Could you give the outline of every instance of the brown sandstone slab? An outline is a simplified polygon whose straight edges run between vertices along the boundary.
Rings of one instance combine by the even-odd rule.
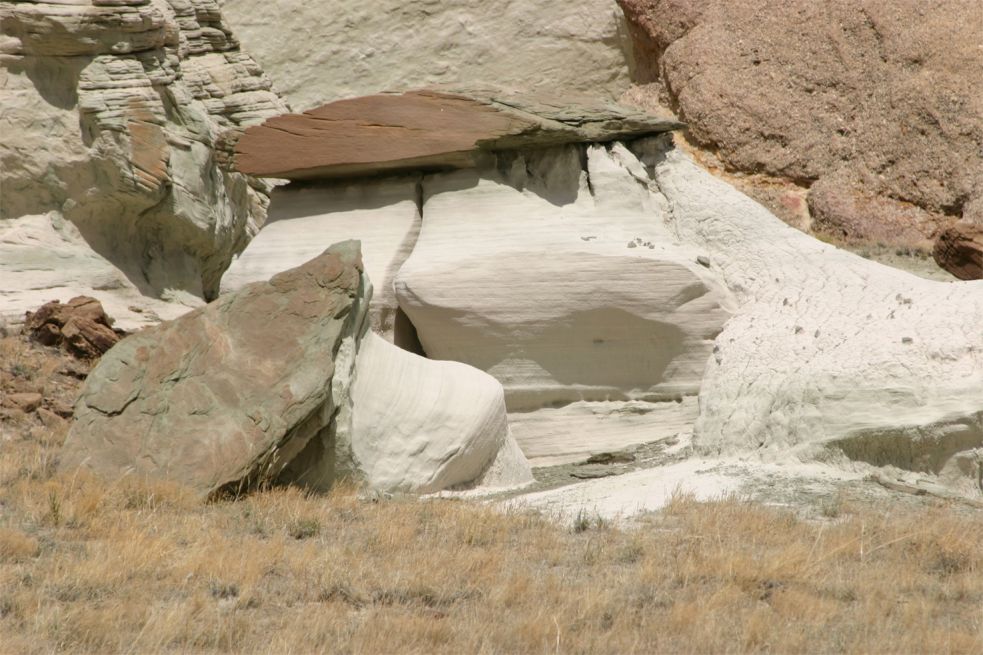
[[[553,99],[484,91],[419,90],[400,94],[382,94],[337,101],[300,114],[280,115],[247,130],[236,145],[235,167],[241,172],[259,176],[299,179],[343,177],[415,169],[467,168],[475,165],[482,151],[526,147],[537,147],[583,141],[603,141],[665,131],[681,127],[680,123],[607,103],[578,99]]]

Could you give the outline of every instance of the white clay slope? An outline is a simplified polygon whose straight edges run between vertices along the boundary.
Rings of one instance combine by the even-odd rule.
[[[650,143],[646,158],[654,167],[655,179],[669,202],[672,227],[682,240],[706,251],[722,278],[743,304],[720,335],[700,392],[701,413],[696,425],[696,443],[707,452],[732,452],[765,449],[773,454],[794,449],[802,455],[815,453],[815,445],[834,442],[854,459],[953,476],[971,474],[983,447],[983,282],[936,283],[881,265],[820,242],[785,225],[758,204],[700,168],[676,149],[664,154]]]

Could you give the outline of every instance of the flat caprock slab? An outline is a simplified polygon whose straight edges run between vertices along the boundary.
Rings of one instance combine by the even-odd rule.
[[[523,95],[499,92],[449,89],[425,89],[399,94],[380,94],[337,101],[300,114],[283,114],[246,130],[235,146],[235,168],[246,174],[295,180],[346,177],[408,170],[470,168],[480,163],[482,152],[519,148],[534,148],[570,143],[611,141],[668,131],[682,127],[681,123],[596,99],[568,97],[554,99],[540,95]]]

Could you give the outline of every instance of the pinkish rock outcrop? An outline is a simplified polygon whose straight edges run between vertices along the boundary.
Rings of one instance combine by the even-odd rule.
[[[620,0],[635,37],[638,82],[655,82],[648,90],[673,107],[697,143],[713,151],[728,167],[745,172],[766,174],[813,185],[810,200],[820,230],[854,239],[928,250],[933,238],[961,215],[966,204],[983,193],[983,94],[979,93],[983,56],[979,43],[983,13],[975,0],[931,4],[877,0],[861,3],[817,3],[806,0],[736,0],[728,3],[702,0]]]

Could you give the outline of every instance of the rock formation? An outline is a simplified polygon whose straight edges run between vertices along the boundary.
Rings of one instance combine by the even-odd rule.
[[[625,49],[631,47],[621,14],[613,0],[577,0],[561,3],[533,3],[511,0],[488,2],[477,0],[376,0],[370,3],[348,0],[321,2],[242,0],[225,0],[223,11],[236,34],[274,80],[277,88],[296,110],[306,110],[326,102],[385,91],[400,91],[434,84],[466,82],[497,87],[591,93],[615,98],[630,84]]]
[[[372,337],[359,352],[372,287],[363,273],[358,243],[350,241],[334,246],[304,265],[241,289],[174,321],[131,335],[106,354],[89,376],[77,402],[74,423],[63,450],[62,466],[68,469],[83,466],[109,478],[131,475],[172,478],[205,495],[242,490],[277,481],[292,482],[321,490],[343,476],[364,477],[371,486],[385,490],[430,491],[470,482],[486,474],[496,484],[524,483],[530,472],[508,433],[501,387],[490,376],[459,364],[429,362]]]
[[[764,208],[698,167],[677,151],[662,152],[658,147],[642,156],[652,168],[655,183],[669,202],[669,224],[682,241],[705,249],[719,274],[742,304],[718,338],[700,390],[700,416],[695,427],[696,443],[709,452],[765,451],[772,454],[791,451],[805,458],[833,449],[861,461],[966,479],[976,468],[983,441],[983,282],[945,283],[924,280],[821,243],[781,223]]]
[[[366,273],[373,282],[374,291],[370,313],[371,326],[374,331],[399,344],[408,345],[415,341],[411,325],[400,318],[393,288],[394,276],[412,249],[420,226],[418,199],[420,175],[377,180],[344,181],[328,185],[297,188],[286,187],[275,190],[267,222],[241,255],[235,258],[222,278],[221,287],[223,293],[236,290],[248,283],[268,279],[277,272],[300,264],[319,254],[326,246],[357,234],[361,242]]]
[[[125,328],[155,321],[154,312],[172,316],[217,295],[220,275],[264,219],[270,185],[228,169],[225,141],[242,127],[285,110],[257,64],[239,48],[213,0],[135,0],[124,2],[0,2],[3,114],[0,118],[2,182],[0,198],[0,275],[5,281],[0,298],[0,313],[20,314],[37,304],[39,290],[61,300],[84,294],[100,299]],[[174,309],[145,297],[177,301]]]
[[[810,204],[819,223],[815,228],[842,237],[929,250],[936,235],[963,212],[964,205],[983,194],[983,96],[978,91],[983,59],[979,44],[981,21],[979,2],[972,0],[927,4],[882,0],[860,3],[817,3],[806,0],[738,0],[724,3],[701,0],[620,0],[635,36],[639,81],[656,83],[647,88],[674,108],[696,142],[712,150],[728,167],[750,173],[764,173],[811,185]]]
[[[589,454],[691,433],[697,448],[707,456],[753,453],[764,457],[858,461],[941,475],[964,485],[983,444],[983,294],[979,283],[935,283],[855,256],[788,227],[758,204],[700,168],[663,139],[649,136],[619,142],[548,145],[516,138],[496,150],[455,155],[457,171],[416,170],[420,231],[393,279],[395,295],[428,357],[469,363],[501,381],[514,438],[535,465],[583,460]],[[356,197],[355,186],[379,197],[358,220],[379,229],[405,200],[410,180],[390,174],[386,159],[372,180],[348,178],[321,189]],[[241,149],[253,133],[275,151],[275,134],[259,129],[244,136]],[[311,167],[326,176],[345,175],[345,167]],[[404,222],[389,241],[403,243]],[[385,193],[403,184],[403,195]],[[426,129],[416,137],[429,145]]]
[[[373,329],[402,345],[415,349],[413,326],[400,317],[393,289],[395,275],[416,244],[423,198],[421,172],[430,169],[494,167],[498,149],[531,148],[595,141],[658,132],[676,127],[680,124],[598,101],[574,97],[564,102],[545,96],[470,92],[423,91],[368,97],[336,102],[300,115],[280,116],[248,129],[236,145],[236,166],[247,173],[303,180],[331,180],[316,187],[278,190],[268,223],[222,278],[222,290],[230,291],[305,261],[329,244],[356,233],[363,244],[367,270],[378,288],[371,313]],[[554,160],[531,161],[540,174],[566,176],[573,186],[555,191],[566,196],[576,195],[582,154],[576,147],[565,151],[555,174],[549,172]],[[352,178],[400,172],[408,175],[370,180]],[[520,159],[507,163],[517,171],[525,164]]]
[[[502,387],[494,378],[477,369],[455,362],[429,360],[396,347],[375,334],[369,334],[360,346],[355,378],[351,394],[353,406],[351,441],[355,461],[373,486],[381,489],[428,492],[478,483],[485,487],[512,486],[532,481],[529,465],[509,432]]]

